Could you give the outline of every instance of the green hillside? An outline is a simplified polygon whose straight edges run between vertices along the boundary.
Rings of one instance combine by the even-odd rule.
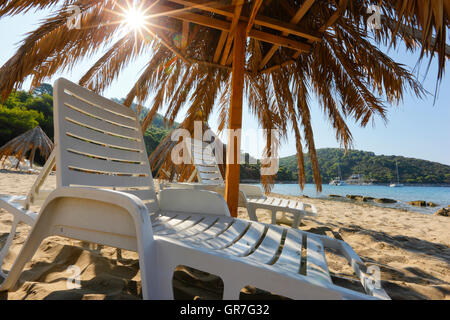
[[[366,181],[372,181],[376,183],[389,183],[396,180],[396,161],[398,162],[400,179],[401,183],[446,183],[450,183],[450,166],[428,161],[397,156],[392,156],[376,155],[372,152],[356,151],[349,151],[346,155],[343,149],[319,149],[317,152],[319,162],[320,170],[324,183],[328,183],[338,175],[338,163],[342,173],[342,178],[346,179],[354,174],[360,174],[364,175]],[[297,156],[292,156],[280,159],[280,166],[285,174],[292,174],[293,181],[297,179]],[[308,156],[305,156],[306,160],[305,165],[307,182],[312,182],[312,170],[311,163]]]
[[[169,129],[167,130],[173,129],[179,126],[179,123],[175,122],[173,126],[171,127],[170,127],[165,123],[163,115],[157,114],[154,119],[152,123],[152,126],[158,128],[165,129]],[[143,107],[139,116],[141,120],[145,118],[149,111],[149,109]],[[113,98],[111,100],[118,103],[122,104],[125,100],[124,98],[121,99]],[[133,103],[131,106],[132,110],[137,111],[137,104]]]
[[[150,155],[167,135],[169,134],[171,130],[179,126],[179,123],[174,123],[172,127],[170,127],[166,124],[162,115],[157,114],[154,119],[151,126],[147,129],[144,135],[144,138],[147,149],[147,153]],[[142,108],[141,112],[139,116],[141,120],[145,118],[149,110],[146,108]],[[123,103],[125,99],[121,99],[113,98],[112,100],[119,103]],[[133,103],[131,107],[136,113],[137,110],[137,105]]]
[[[317,152],[322,179],[324,183],[328,183],[338,176],[338,164],[340,167],[343,179],[347,179],[352,175],[364,175],[363,181],[368,182],[380,183],[384,184],[396,181],[396,161],[398,162],[400,179],[400,183],[415,184],[450,184],[450,166],[424,160],[394,156],[375,155],[373,152],[355,151],[349,151],[346,155],[343,149],[319,149]],[[276,180],[280,182],[298,181],[297,155],[280,159],[280,167]],[[259,172],[260,166],[246,164],[241,166],[241,180],[260,180]],[[305,155],[305,167],[307,183],[313,183],[312,167],[308,155]]]

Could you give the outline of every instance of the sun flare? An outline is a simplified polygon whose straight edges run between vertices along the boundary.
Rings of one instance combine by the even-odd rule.
[[[134,7],[131,7],[125,14],[124,21],[128,27],[132,30],[140,30],[144,28],[146,23],[146,17],[143,11],[138,8]]]

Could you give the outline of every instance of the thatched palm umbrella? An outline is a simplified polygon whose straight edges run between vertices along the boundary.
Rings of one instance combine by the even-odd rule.
[[[0,148],[0,160],[3,159],[3,164],[8,157],[11,156],[16,157],[18,160],[16,168],[17,168],[22,160],[29,154],[28,158],[30,162],[31,168],[33,167],[34,159],[37,151],[39,151],[40,155],[47,160],[52,151],[54,146],[52,141],[48,137],[42,129],[38,126],[33,129],[28,131],[21,135],[15,138]]]
[[[167,105],[166,118],[173,122],[183,106],[188,105],[187,122],[192,121],[199,110],[207,121],[218,104],[221,116],[220,128],[241,128],[243,96],[249,101],[250,110],[258,119],[264,130],[279,129],[283,138],[292,129],[296,138],[299,172],[299,184],[303,187],[305,183],[303,147],[307,148],[311,158],[317,189],[322,189],[312,127],[309,97],[313,94],[318,97],[324,112],[335,130],[338,141],[346,148],[352,146],[352,135],[345,121],[350,118],[365,126],[377,117],[385,119],[387,106],[401,101],[406,90],[411,89],[418,96],[422,95],[423,89],[409,72],[378,49],[373,43],[390,43],[395,47],[404,42],[409,50],[420,50],[421,58],[437,56],[439,68],[438,81],[442,78],[446,59],[450,54],[446,42],[450,11],[449,1],[437,0],[191,0],[148,0],[140,2],[146,17],[132,16],[133,24],[141,20],[145,26],[113,43],[107,51],[80,80],[80,84],[101,93],[118,76],[122,68],[139,56],[147,56],[149,63],[130,91],[125,102],[128,106],[136,99],[140,105],[154,92],[155,97],[147,117],[143,120],[143,128],[147,127],[160,109]],[[31,75],[33,86],[37,86],[47,78],[89,56],[110,43],[121,29],[128,1],[120,0],[70,1],[40,0],[28,1],[0,1],[0,16],[17,14],[33,9],[51,8],[61,4],[63,8],[49,18],[36,30],[28,35],[17,52],[0,70],[0,94],[5,97]],[[228,164],[226,180],[226,197],[232,214],[236,214],[238,197],[236,185],[239,181],[239,164]],[[67,7],[72,4],[79,5],[82,10],[81,29],[67,30]],[[368,9],[372,5],[380,5],[383,21],[380,30],[371,31],[367,29]],[[267,143],[267,154],[272,155],[271,143]],[[237,158],[239,149],[229,156]]]

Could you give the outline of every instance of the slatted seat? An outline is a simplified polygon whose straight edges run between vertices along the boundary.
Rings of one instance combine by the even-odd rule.
[[[275,264],[275,266],[279,267],[286,271],[295,273],[299,273],[302,259],[303,235],[304,234],[297,231],[291,230],[287,230],[283,250]]]
[[[325,254],[325,248],[332,248],[339,251],[343,251],[346,256],[354,254],[344,242],[305,232],[299,230],[289,229],[273,225],[268,226],[257,222],[245,222],[241,220],[203,215],[202,219],[206,222],[202,225],[197,223],[199,219],[198,215],[184,216],[182,218],[177,217],[177,223],[182,222],[185,226],[182,231],[168,233],[167,230],[172,230],[173,221],[167,221],[165,216],[158,217],[162,220],[161,225],[167,225],[154,233],[156,238],[161,237],[172,239],[182,239],[185,244],[200,248],[207,247],[208,249],[270,267],[289,274],[296,278],[311,277],[318,283],[328,286],[334,286],[327,264]],[[354,268],[362,261],[358,257],[358,261],[349,261]],[[301,265],[306,263],[306,270],[301,274]],[[211,231],[207,234],[202,231],[204,227]],[[306,255],[302,257],[302,250],[306,251]],[[346,253],[347,249],[352,253]],[[354,270],[359,273],[360,269]],[[384,296],[378,292],[379,296]]]
[[[153,181],[138,120],[131,110],[101,97],[66,80],[60,79],[55,87],[55,99],[56,155],[53,159],[57,165],[57,189],[50,194],[38,214],[10,204],[12,199],[5,199],[3,208],[19,211],[27,219],[32,219],[33,227],[10,272],[1,274],[7,279],[0,285],[0,292],[14,287],[24,266],[31,258],[44,238],[54,235],[77,239],[138,252],[142,286],[144,299],[162,299],[173,298],[172,279],[175,268],[180,265],[185,265],[218,275],[224,280],[224,299],[235,299],[239,297],[240,290],[248,284],[295,299],[357,299],[388,298],[383,290],[374,290],[366,285],[366,276],[361,269],[362,261],[345,242],[272,225],[232,218],[223,197],[216,193],[207,191],[171,189],[161,191],[158,199],[153,187]],[[342,251],[365,286],[368,295],[337,286],[331,282],[324,253],[325,246]],[[306,274],[299,274],[304,244],[306,244]],[[117,139],[128,140],[132,149],[128,148],[126,143]],[[72,143],[76,132],[77,144]],[[35,187],[43,185],[40,180]],[[78,117],[74,110],[83,116]]]

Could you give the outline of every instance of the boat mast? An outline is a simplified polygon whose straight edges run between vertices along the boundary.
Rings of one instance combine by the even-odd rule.
[[[396,162],[396,166],[397,180],[398,184],[400,184],[399,177],[398,162],[397,160]]]

